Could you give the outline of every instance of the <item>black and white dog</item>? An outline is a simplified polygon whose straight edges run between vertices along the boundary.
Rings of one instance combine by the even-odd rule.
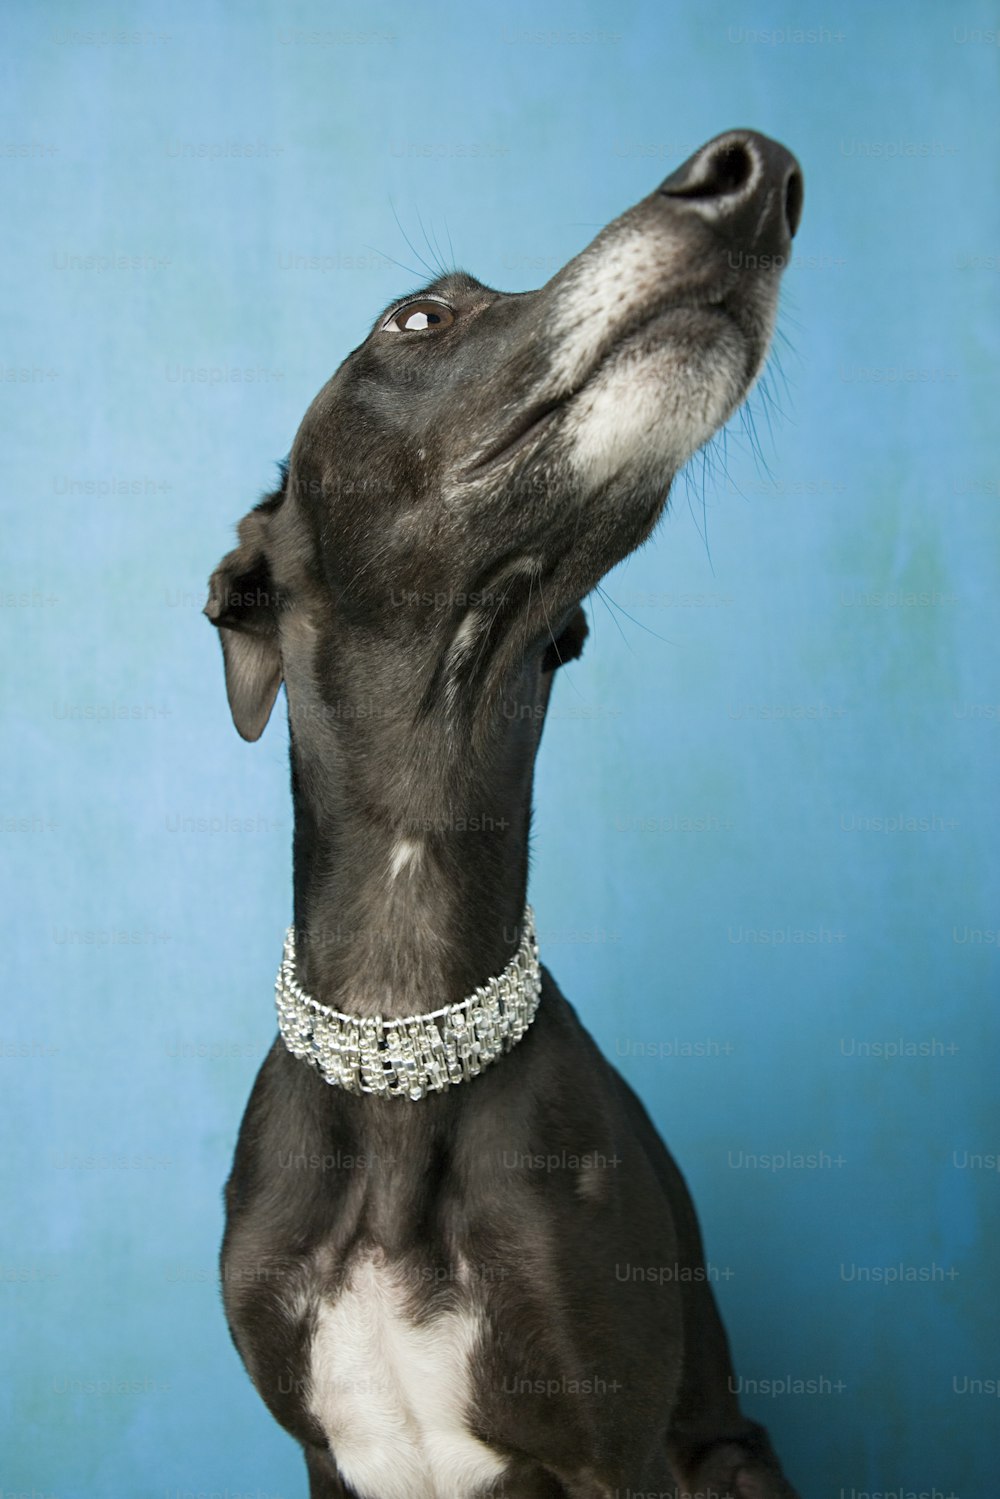
[[[676,471],[739,407],[763,365],[803,191],[798,163],[781,145],[744,129],[715,138],[536,292],[503,295],[456,271],[386,309],[310,406],[294,442],[282,485],[241,521],[238,545],[213,574],[206,614],[220,630],[231,713],[244,739],[260,736],[283,680],[287,691],[294,807],[294,927],[277,985],[281,1033],[262,1066],[245,1113],[228,1188],[222,1283],[229,1326],[248,1371],[272,1414],[304,1447],[313,1499],[540,1499],[689,1494],[764,1499],[793,1495],[763,1430],[740,1414],[726,1341],[704,1270],[699,1228],[684,1182],[635,1095],[599,1053],[536,955],[526,891],[533,766],[556,667],[579,654],[587,631],[580,600],[654,528]],[[622,1274],[649,1265],[673,1267],[671,1275]]]

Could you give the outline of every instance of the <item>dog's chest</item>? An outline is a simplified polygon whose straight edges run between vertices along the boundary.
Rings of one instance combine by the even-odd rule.
[[[324,1430],[341,1474],[362,1499],[470,1499],[503,1473],[506,1462],[468,1430],[467,1417],[472,1395],[472,1361],[482,1334],[481,1319],[470,1303],[417,1325],[407,1311],[407,1285],[399,1270],[374,1255],[355,1265],[342,1291],[317,1306],[310,1354],[308,1407]]]

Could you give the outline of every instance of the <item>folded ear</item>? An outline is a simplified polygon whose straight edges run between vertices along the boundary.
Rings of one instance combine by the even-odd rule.
[[[560,632],[547,646],[542,661],[542,671],[552,671],[581,655],[588,632],[588,622],[581,605],[577,605]]]
[[[203,613],[219,630],[223,653],[227,694],[234,724],[244,740],[257,741],[267,723],[282,679],[278,622],[281,602],[276,589],[269,560],[267,529],[270,517],[283,499],[283,490],[265,499],[241,521],[238,528],[239,546],[225,556],[210,578],[209,597]]]

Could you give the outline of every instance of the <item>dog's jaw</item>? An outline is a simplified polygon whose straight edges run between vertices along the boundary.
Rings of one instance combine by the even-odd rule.
[[[570,463],[584,497],[626,476],[633,475],[633,487],[641,492],[659,491],[665,499],[675,474],[727,419],[744,397],[745,350],[735,325],[722,315],[696,314],[697,320],[708,325],[711,337],[687,348],[656,337],[658,322],[678,321],[684,313],[665,313],[606,360],[569,406],[562,435]]]

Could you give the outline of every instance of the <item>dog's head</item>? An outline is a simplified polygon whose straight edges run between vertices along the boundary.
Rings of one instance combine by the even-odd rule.
[[[748,131],[734,131],[711,141],[649,196],[617,218],[540,290],[512,295],[491,290],[464,273],[449,274],[387,308],[312,403],[296,436],[283,485],[242,521],[239,544],[214,573],[206,612],[222,633],[230,704],[241,735],[256,739],[266,722],[283,675],[332,703],[377,686],[415,720],[437,713],[473,728],[525,669],[544,675],[580,650],[586,627],[579,604],[606,572],[646,538],[663,510],[675,473],[741,404],[763,365],[773,328],[779,283],[801,211],[802,179],[796,160],[778,144]],[[291,666],[308,645],[311,667]]]

